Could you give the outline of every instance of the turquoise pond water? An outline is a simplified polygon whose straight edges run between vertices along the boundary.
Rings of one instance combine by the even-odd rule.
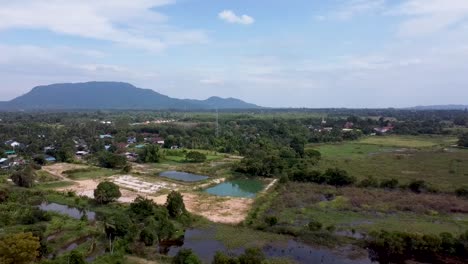
[[[264,189],[265,185],[262,181],[251,179],[237,179],[222,183],[210,188],[206,189],[205,192],[213,195],[222,196],[243,197],[248,198],[252,198],[256,196],[256,194]]]
[[[175,171],[168,171],[160,173],[160,176],[176,180],[187,182],[195,182],[204,180],[209,178],[208,176],[192,174],[190,173]]]

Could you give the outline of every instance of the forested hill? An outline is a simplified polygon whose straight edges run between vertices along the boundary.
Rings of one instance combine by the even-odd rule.
[[[53,109],[185,109],[189,110],[202,109],[241,109],[260,108],[259,106],[242,101],[238,99],[228,98],[213,97],[203,100],[178,99],[169,97],[156,92],[150,89],[141,89],[127,83],[117,82],[89,82],[85,83],[71,83],[55,84],[35,87],[31,91],[8,102],[0,102],[0,109],[6,110]]]

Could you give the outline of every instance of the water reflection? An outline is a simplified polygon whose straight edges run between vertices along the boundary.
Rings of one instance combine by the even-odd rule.
[[[285,242],[271,243],[263,247],[263,251],[266,256],[270,258],[278,257],[291,259],[298,263],[308,264],[312,263],[356,264],[367,264],[372,263],[368,258],[354,259],[346,257],[346,252],[337,252],[327,249],[313,247],[293,240],[290,240]],[[159,249],[160,253],[170,256],[175,256],[181,248],[187,248],[191,249],[201,258],[204,263],[211,263],[216,251],[221,251],[233,256],[237,256],[243,253],[246,248],[227,249],[221,241],[215,239],[215,230],[205,229],[190,229],[185,232],[185,237],[177,241],[166,241],[160,244]]]
[[[73,218],[77,219],[81,219],[82,216],[85,215],[88,221],[94,221],[96,218],[96,213],[92,211],[87,210],[79,209],[72,207],[55,203],[48,203],[44,202],[39,205],[40,210],[55,212],[67,215]]]
[[[255,197],[257,193],[264,189],[264,183],[261,181],[253,179],[236,179],[219,184],[213,187],[209,188],[205,190],[207,193],[219,196],[225,196],[240,197],[251,198]]]
[[[160,173],[160,176],[176,180],[187,182],[195,182],[204,180],[210,178],[207,176],[199,175],[190,173],[175,171],[168,171]]]

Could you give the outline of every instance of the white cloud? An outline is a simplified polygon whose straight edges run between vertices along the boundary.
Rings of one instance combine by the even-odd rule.
[[[181,39],[183,43],[199,42],[207,37],[200,31],[182,30],[171,28],[166,25],[167,20],[166,16],[153,10],[153,8],[171,4],[174,0],[134,0],[130,1],[124,0],[17,0],[13,1],[1,1],[0,10],[0,30],[20,28],[37,29],[45,29],[55,33],[108,41],[151,51],[161,51],[172,42],[179,44]]]
[[[247,25],[253,24],[256,21],[251,16],[245,15],[246,14],[240,16],[236,15],[233,11],[229,10],[225,10],[221,12],[218,15],[219,18],[229,23],[233,23]]]
[[[348,20],[354,18],[355,16],[372,13],[377,13],[384,10],[386,6],[386,0],[352,0],[346,2],[337,9],[332,11],[325,15],[319,15],[315,17],[316,20],[321,21],[329,19],[334,20]]]
[[[394,15],[407,16],[407,19],[399,26],[399,36],[423,36],[442,31],[463,21],[468,19],[468,0],[408,0],[387,13]]]

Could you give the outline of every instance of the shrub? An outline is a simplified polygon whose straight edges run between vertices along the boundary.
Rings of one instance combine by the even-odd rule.
[[[341,169],[336,168],[334,169],[327,169],[327,170],[324,175],[325,176],[327,180],[327,184],[333,185],[336,186],[343,186],[350,185],[354,183],[355,183],[356,179],[355,177],[349,175],[345,170],[341,170]]]
[[[155,163],[159,162],[162,156],[159,145],[155,145],[151,144],[144,147],[138,154],[138,161],[144,163]]]
[[[119,198],[120,198],[121,194],[120,189],[119,191],[119,186],[111,182],[106,181],[98,184],[97,188],[94,191],[94,198],[98,203],[102,204],[106,204],[110,202],[114,201]]]
[[[44,155],[36,155],[33,159],[33,160],[36,164],[41,165],[41,166],[46,164],[46,160]]]
[[[249,248],[245,250],[244,254],[240,255],[238,259],[240,264],[260,264],[264,262],[266,258],[264,254],[260,248]]]
[[[413,180],[408,186],[408,187],[412,192],[416,193],[420,193],[426,190],[427,190],[427,186],[425,182],[426,181],[420,180]]]
[[[269,225],[269,226],[273,226],[277,224],[278,222],[278,221],[277,217],[273,216],[267,216],[269,217],[265,217],[265,220],[264,218],[265,223]]]
[[[30,233],[18,233],[10,235],[5,236],[0,239],[0,263],[5,264],[13,264],[30,263],[36,260],[39,255],[40,242],[38,237],[33,236],[33,234],[29,232]]]
[[[186,211],[182,195],[178,192],[177,191],[173,191],[168,195],[166,203],[166,207],[171,217],[178,217],[185,213]]]
[[[0,189],[0,203],[2,203],[6,201],[7,201],[7,200],[9,196],[9,191],[7,189],[1,188]]]
[[[380,183],[380,187],[383,188],[389,189],[393,189],[397,188],[399,183],[397,179],[387,179],[389,180],[384,180]]]
[[[379,183],[378,180],[371,176],[370,176],[365,179],[362,180],[358,185],[358,187],[369,188],[375,188],[379,187]]]
[[[125,173],[129,173],[131,172],[133,168],[131,164],[129,164],[125,165],[122,169],[122,172]]]
[[[157,240],[157,236],[154,231],[149,228],[144,228],[140,233],[139,240],[145,244],[147,246],[152,246],[155,242]]]
[[[191,151],[186,154],[186,160],[190,162],[202,162],[206,161],[207,158],[206,155],[200,152],[196,151]]]
[[[125,157],[113,153],[107,152],[102,152],[98,154],[98,163],[100,167],[107,168],[115,169],[116,168],[124,168],[127,163],[127,161]]]
[[[84,259],[83,253],[82,255],[79,251],[73,250],[70,253],[67,263],[70,264],[85,264],[86,262],[85,257]]]
[[[467,198],[468,198],[468,188],[464,187],[459,187],[461,188],[456,189],[455,193],[458,197]]]
[[[32,168],[28,166],[24,169],[20,171],[14,172],[11,176],[12,181],[18,186],[28,188],[32,187],[34,184],[34,180],[36,176],[34,171],[33,168]]]
[[[191,249],[181,249],[173,259],[172,262],[174,264],[200,264],[202,263],[198,257],[199,256],[195,255]]]
[[[310,231],[317,231],[321,230],[322,226],[322,223],[319,222],[315,220],[310,220],[312,221],[309,221],[308,227]]]

